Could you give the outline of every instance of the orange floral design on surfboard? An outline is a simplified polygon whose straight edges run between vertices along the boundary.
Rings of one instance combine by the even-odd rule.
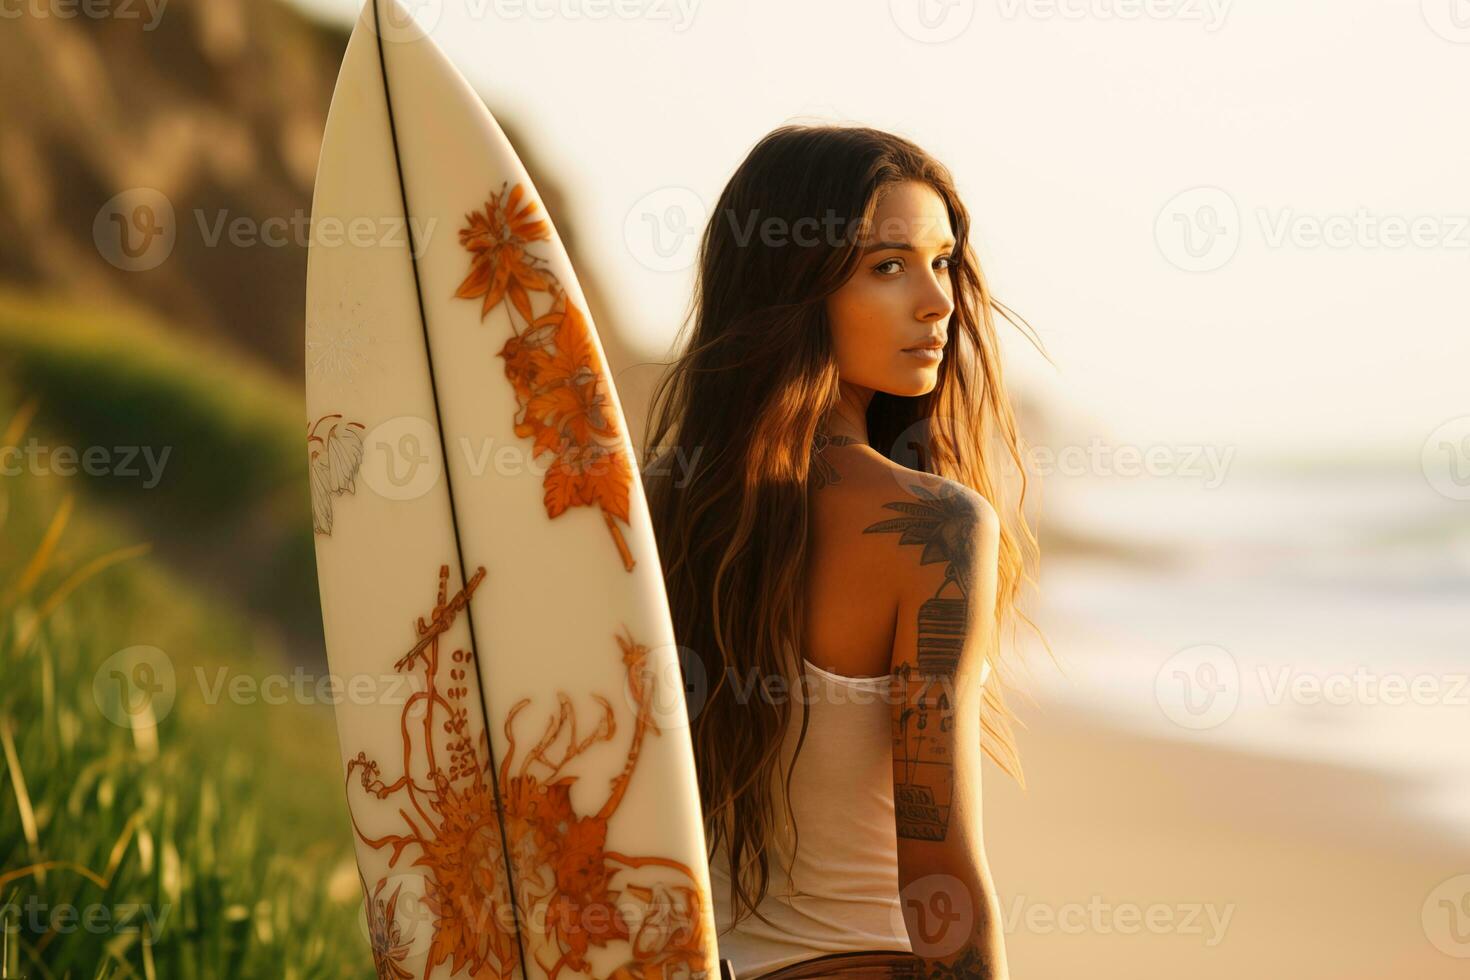
[[[395,800],[402,829],[374,836],[352,819],[357,838],[374,850],[391,849],[388,865],[393,870],[411,849],[418,855],[408,866],[367,888],[368,927],[379,980],[404,980],[413,976],[404,965],[414,944],[427,941],[426,980],[443,964],[449,976],[510,980],[525,954],[552,980],[566,972],[592,976],[589,954],[595,949],[626,947],[625,959],[603,980],[693,980],[708,976],[704,900],[687,865],[669,859],[628,855],[606,849],[608,827],[627,791],[647,735],[659,733],[653,715],[653,676],[647,665],[648,648],[627,635],[616,636],[636,712],[631,743],[622,771],[611,781],[607,799],[595,813],[580,815],[572,804],[570,763],[596,744],[614,738],[617,714],[607,699],[593,695],[602,710],[595,729],[579,739],[575,706],[565,692],[536,742],[517,759],[516,718],[532,704],[529,698],[514,704],[504,721],[507,752],[492,782],[487,731],[472,735],[467,699],[476,688],[474,655],[460,648],[448,653],[448,679],[443,678],[440,641],[486,576],[482,566],[461,590],[449,595],[449,566],[440,566],[436,603],[429,617],[415,622],[417,641],[393,666],[399,673],[421,674],[423,683],[405,700],[400,720],[402,776],[386,783],[380,763],[361,751],[346,765],[349,798],[354,778],[375,800]],[[428,924],[428,936],[404,933],[405,883],[421,881],[421,924]],[[512,909],[506,875],[506,854],[515,870],[516,900]]]
[[[548,516],[554,518],[575,506],[599,506],[625,568],[630,572],[636,564],[617,522],[629,523],[629,499],[633,473],[611,397],[611,391],[587,316],[570,300],[555,274],[528,248],[533,242],[550,239],[551,225],[539,215],[538,203],[519,185],[491,194],[483,211],[471,211],[459,233],[460,243],[471,255],[471,269],[455,294],[458,298],[481,299],[481,321],[498,305],[507,303],[513,332],[499,352],[520,406],[515,421],[516,435],[533,440],[533,458],[549,453],[555,458],[543,482],[543,501]],[[544,313],[534,313],[532,295],[543,292],[550,300]]]

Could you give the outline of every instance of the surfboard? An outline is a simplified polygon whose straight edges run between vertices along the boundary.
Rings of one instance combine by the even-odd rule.
[[[655,541],[622,409],[577,276],[531,178],[485,104],[396,0],[367,0],[347,47],[326,125],[314,195],[306,313],[306,442],[325,641],[368,939],[379,978],[712,978],[720,975],[687,705]]]

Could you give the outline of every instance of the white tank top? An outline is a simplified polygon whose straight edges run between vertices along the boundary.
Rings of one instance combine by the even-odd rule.
[[[774,784],[776,833],[770,860],[770,888],[759,908],[775,927],[749,914],[731,930],[730,877],[723,844],[709,865],[720,955],[731,960],[739,977],[750,977],[829,953],[868,950],[911,950],[899,898],[892,768],[889,677],[857,678],[830,673],[805,660],[806,687],[791,693],[792,714]],[[801,836],[794,857],[783,799],[782,777],[800,734],[802,697],[811,708],[807,731],[791,780],[791,806]]]

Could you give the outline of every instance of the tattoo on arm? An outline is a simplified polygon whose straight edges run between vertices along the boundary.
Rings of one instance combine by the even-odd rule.
[[[904,704],[893,723],[892,740],[896,778],[895,803],[898,837],[941,842],[946,836],[954,789],[954,763],[946,737],[955,724],[954,689],[969,619],[973,540],[978,517],[970,500],[958,489],[942,486],[936,491],[919,484],[907,487],[916,499],[890,502],[883,506],[904,515],[867,526],[863,533],[900,533],[899,545],[921,545],[920,564],[945,562],[945,576],[935,594],[919,607],[917,627],[917,664],[901,664],[894,672]],[[952,584],[956,595],[943,595]]]
[[[994,975],[989,965],[983,961],[977,949],[971,945],[957,961],[951,964],[930,964],[916,963],[911,966],[899,966],[892,969],[892,980],[987,980]]]

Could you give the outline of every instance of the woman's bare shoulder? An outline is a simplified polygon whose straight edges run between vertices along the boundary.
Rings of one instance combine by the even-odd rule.
[[[944,592],[949,581],[963,588],[980,576],[993,551],[982,543],[994,514],[981,495],[955,481],[903,467],[863,443],[828,448],[824,484],[812,483],[808,590],[811,612],[810,649],[822,665],[853,676],[875,676],[890,669],[900,617],[917,601]]]
[[[827,461],[820,474],[813,468],[813,503],[836,510],[871,513],[875,510],[910,511],[915,507],[924,508],[972,527],[978,533],[998,523],[997,511],[984,496],[967,485],[951,479],[905,467],[866,445],[858,444],[824,452]]]
[[[928,568],[938,562],[972,564],[998,536],[999,519],[994,507],[982,494],[957,481],[904,467],[865,445],[848,446],[831,456],[831,480],[812,493],[813,511],[819,536],[833,542],[833,546],[877,564],[898,585],[924,584],[943,568]]]

